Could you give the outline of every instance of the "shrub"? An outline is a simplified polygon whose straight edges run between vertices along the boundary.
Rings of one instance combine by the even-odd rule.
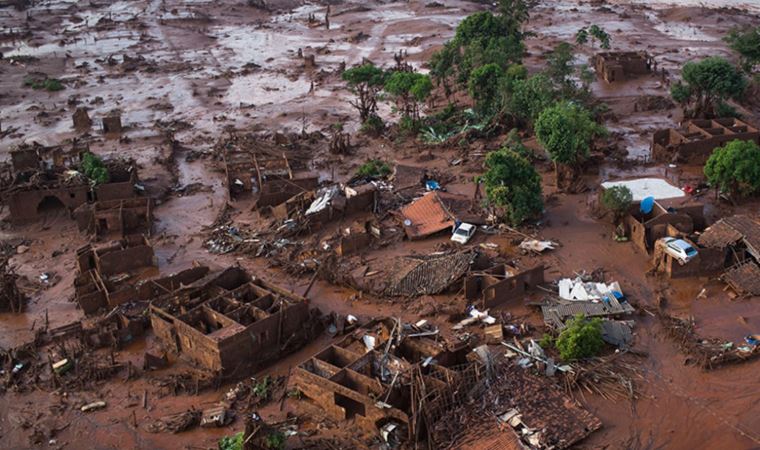
[[[227,436],[223,437],[219,440],[218,445],[219,450],[243,450],[244,434],[243,432],[239,432],[232,436]]]
[[[751,73],[754,66],[760,63],[760,26],[753,28],[750,27],[742,29],[734,28],[724,39],[729,45],[731,49],[740,54],[740,64],[743,70],[747,73]]]
[[[265,448],[275,450],[281,450],[285,448],[286,436],[282,433],[278,431],[274,431],[267,435],[264,441]]]
[[[109,173],[101,159],[89,151],[82,156],[81,165],[81,169],[85,176],[87,176],[95,185],[107,183],[109,180]]]
[[[604,346],[604,342],[602,338],[602,323],[600,318],[586,319],[583,315],[579,314],[568,321],[556,341],[556,346],[563,360],[570,361],[594,356],[598,354]]]
[[[385,162],[377,159],[373,159],[366,162],[359,167],[357,171],[357,176],[361,177],[370,178],[381,178],[386,176],[391,173],[391,169],[389,165]]]
[[[630,208],[633,198],[632,194],[629,188],[625,186],[619,185],[604,190],[601,197],[601,202],[603,206],[614,214],[615,220],[616,222],[620,220]]]
[[[378,115],[374,114],[370,114],[367,118],[362,124],[360,128],[361,132],[371,136],[378,136],[382,133],[385,128],[385,124],[383,120]]]

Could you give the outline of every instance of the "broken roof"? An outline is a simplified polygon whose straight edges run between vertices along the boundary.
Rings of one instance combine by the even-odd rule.
[[[745,294],[755,296],[760,295],[760,268],[755,262],[749,262],[732,268],[726,271],[721,277],[734,291],[741,295]]]
[[[699,238],[698,242],[702,247],[719,248],[723,248],[742,240],[756,259],[760,254],[760,225],[756,217],[752,217],[745,215],[735,215],[720,220],[705,230]]]
[[[421,198],[403,207],[400,212],[404,220],[404,228],[407,235],[410,239],[419,239],[442,231],[452,227],[457,219],[462,220],[473,221],[467,212],[473,203],[465,196],[437,191],[432,191],[427,193]]]
[[[683,197],[686,194],[682,190],[672,185],[666,180],[658,178],[640,178],[636,179],[619,181],[610,181],[600,184],[605,190],[615,186],[624,186],[631,190],[634,202],[638,202],[650,196],[656,200]]]

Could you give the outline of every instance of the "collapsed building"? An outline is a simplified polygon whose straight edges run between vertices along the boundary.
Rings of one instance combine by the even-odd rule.
[[[237,377],[261,367],[268,362],[300,348],[316,336],[321,330],[318,310],[310,307],[307,299],[257,277],[253,277],[240,268],[233,267],[219,272],[212,272],[197,280],[184,286],[180,295],[174,295],[164,300],[155,300],[150,307],[150,319],[154,332],[164,347],[195,363],[201,367],[225,377]]]
[[[333,283],[347,285],[359,290],[385,296],[398,297],[413,297],[421,295],[435,295],[450,289],[472,270],[484,269],[488,267],[487,259],[474,250],[440,252],[428,255],[412,255],[376,260],[369,263],[360,263],[350,258],[328,261],[324,268],[325,275]]]
[[[593,64],[597,76],[601,78],[608,83],[635,78],[639,76],[648,74],[652,72],[653,60],[646,52],[630,52],[604,52],[596,54],[593,58]]]
[[[464,294],[469,303],[476,305],[479,309],[485,309],[521,300],[527,292],[534,289],[539,285],[544,283],[544,266],[540,265],[522,270],[506,264],[497,264],[489,268],[481,271],[473,271],[466,276],[464,282]]]
[[[704,215],[704,204],[690,203],[678,205],[673,202],[655,201],[651,211],[647,213],[643,212],[638,204],[631,207],[628,213],[623,219],[626,235],[639,249],[646,253],[650,253],[654,250],[656,241],[664,237],[673,236],[680,234],[688,235],[705,229],[706,223]]]
[[[481,362],[468,359],[469,348],[463,345],[451,348],[433,339],[437,332],[405,324],[396,319],[386,319],[374,321],[338,342],[324,349],[295,368],[291,377],[292,383],[303,395],[303,400],[312,403],[334,420],[341,421],[350,420],[365,433],[383,435],[388,441],[395,440],[388,436],[392,433],[398,441],[416,442],[426,439],[436,420],[449,409],[463,400],[470,387],[486,374]],[[428,448],[437,448],[431,441]]]
[[[316,172],[295,169],[284,152],[278,155],[264,153],[232,146],[226,149],[223,154],[228,192],[230,201],[256,195],[256,207],[273,207],[285,202],[292,197],[306,191],[311,191],[317,188],[319,177]]]
[[[755,296],[760,295],[760,244],[760,222],[756,216],[742,215],[735,215],[720,220],[705,230],[699,237],[700,253],[709,250],[717,253],[716,258],[720,264],[721,269],[726,268],[720,278],[738,295],[746,295]]]
[[[78,272],[74,284],[76,301],[85,314],[93,314],[104,308],[113,308],[126,302],[134,301],[139,298],[136,293],[139,286],[138,281],[157,275],[157,259],[150,243],[146,237],[138,235],[132,235],[121,240],[97,246],[89,244],[76,251]]]
[[[471,391],[469,395],[478,401],[467,402],[447,410],[435,424],[432,434],[439,448],[454,448],[464,450],[504,449],[515,450],[542,449],[564,449],[572,447],[602,427],[601,420],[567,395],[546,376],[536,374],[513,361],[497,359],[491,356],[490,376],[481,380]]]
[[[122,161],[106,161],[105,166],[108,173],[108,182],[95,185],[78,170],[82,155],[88,151],[87,147],[75,142],[71,150],[65,150],[62,146],[46,147],[36,144],[22,146],[11,151],[11,165],[4,177],[3,203],[8,204],[11,222],[24,223],[33,221],[51,211],[64,210],[71,214],[76,208],[89,202],[108,201],[136,197],[135,186],[138,181],[136,170],[130,162]]]
[[[134,234],[143,234],[150,237],[153,220],[153,200],[149,197],[135,197],[131,198],[93,202],[82,205],[75,210],[73,214],[80,231],[89,233],[99,237],[116,233],[119,238]]]
[[[712,120],[686,120],[679,129],[669,129],[659,130],[654,133],[651,146],[651,153],[653,160],[661,162],[673,162],[700,165],[705,164],[715,148],[719,147],[732,140],[750,140],[760,144],[760,130],[747,123],[735,118],[721,118]]]

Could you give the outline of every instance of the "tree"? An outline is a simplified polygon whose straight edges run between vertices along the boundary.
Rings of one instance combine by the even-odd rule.
[[[613,213],[615,223],[619,222],[622,217],[627,213],[632,203],[633,198],[632,193],[628,187],[620,185],[616,185],[604,190],[601,197],[601,203],[606,209]]]
[[[594,40],[599,40],[601,49],[610,49],[610,42],[611,36],[604,30],[600,27],[594,23],[589,29],[589,34],[592,38],[592,46]]]
[[[497,64],[490,63],[478,68],[471,73],[470,79],[468,85],[469,94],[475,102],[477,112],[484,116],[491,116],[498,111],[500,106],[499,91],[501,82],[505,75],[504,70]]]
[[[603,29],[595,24],[587,28],[585,27],[578,30],[575,37],[576,43],[580,45],[585,45],[589,40],[590,37],[592,42],[592,48],[594,45],[596,40],[599,40],[601,49],[610,49],[611,36]]]
[[[533,124],[543,110],[553,104],[557,96],[552,83],[549,77],[543,74],[538,74],[523,80],[514,81],[511,95],[508,95],[507,106],[508,111],[519,121],[526,124]]]
[[[704,173],[710,184],[720,190],[728,193],[732,196],[747,196],[760,192],[760,147],[753,141],[733,140],[722,147],[715,149],[705,165]]]
[[[691,117],[712,118],[716,116],[716,112],[728,99],[741,97],[747,86],[746,80],[741,72],[728,61],[720,57],[709,57],[698,62],[689,62],[684,65],[682,71],[682,80],[672,86],[671,93],[673,99],[683,107],[685,117]]]
[[[499,8],[500,14],[496,15],[486,11],[477,12],[466,17],[457,27],[454,37],[444,45],[443,49],[433,55],[431,59],[431,74],[438,85],[444,84],[444,89],[448,87],[447,79],[453,76],[460,85],[467,85],[473,70],[488,64],[497,64],[503,69],[514,63],[520,63],[525,50],[524,39],[528,33],[522,32],[522,27],[529,17],[530,2],[523,0],[501,0]]]
[[[588,111],[572,102],[565,101],[556,104],[542,111],[539,115],[534,126],[537,138],[539,142],[549,154],[555,165],[558,188],[562,189],[565,185],[563,178],[560,174],[558,164],[570,168],[573,176],[576,169],[589,155],[591,145],[595,136],[605,133],[604,129],[594,121]]]
[[[729,45],[729,47],[740,55],[740,65],[747,74],[751,74],[754,66],[760,64],[760,26],[754,28],[748,27],[743,29],[737,28],[732,29],[724,39]]]
[[[535,169],[527,160],[511,150],[505,147],[487,155],[485,162],[486,172],[478,179],[484,183],[487,201],[499,210],[499,214],[503,220],[513,225],[518,225],[528,218],[539,215],[543,209],[543,202],[540,176]]]
[[[573,79],[571,77],[574,71],[572,63],[574,58],[572,45],[564,42],[557,45],[547,58],[547,63],[546,74],[551,78],[554,83],[563,93],[563,97],[570,97],[574,93],[575,87]]]
[[[349,103],[360,112],[360,122],[364,123],[377,112],[377,98],[378,94],[383,87],[385,75],[381,69],[371,64],[364,64],[344,71],[341,78],[346,82],[353,93],[357,96],[357,100]]]
[[[556,340],[556,346],[563,360],[568,361],[591,357],[599,353],[604,348],[604,342],[602,336],[602,323],[600,318],[586,319],[581,313],[567,322],[565,327]]]
[[[404,118],[410,119],[415,122],[419,120],[419,106],[429,95],[433,87],[429,76],[413,72],[393,72],[387,79],[384,86],[385,91],[395,98],[397,108],[401,113]]]

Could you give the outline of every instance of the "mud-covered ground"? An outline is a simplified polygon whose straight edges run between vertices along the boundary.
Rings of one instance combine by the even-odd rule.
[[[70,117],[77,106],[86,106],[94,120],[117,110],[126,128],[120,138],[105,138],[95,127],[94,153],[135,158],[148,191],[160,196],[152,240],[162,273],[172,273],[199,261],[222,267],[236,262],[301,294],[310,279],[293,277],[269,267],[266,260],[237,255],[211,255],[202,245],[227,199],[223,169],[211,158],[187,158],[210,150],[228,129],[280,132],[324,131],[341,122],[350,133],[359,129],[338,70],[368,59],[379,65],[392,65],[394,52],[406,50],[409,62],[422,72],[432,52],[451,36],[462,17],[488,6],[466,1],[332,2],[328,29],[324,24],[325,5],[284,0],[268,1],[269,11],[248,6],[245,1],[146,1],[86,2],[49,0],[21,12],[9,7],[0,8],[0,126],[0,157],[6,158],[13,144],[36,141],[49,146],[76,136]],[[648,355],[638,360],[644,375],[643,397],[633,404],[587,395],[579,398],[605,425],[578,448],[625,448],[638,441],[642,448],[702,448],[745,449],[760,446],[757,362],[708,372],[684,364],[684,359],[650,314],[636,316],[637,349]],[[214,448],[219,437],[241,430],[240,421],[220,430],[198,429],[178,434],[148,433],[145,427],[159,416],[193,407],[202,409],[218,401],[229,386],[195,396],[160,396],[148,375],[134,380],[113,379],[86,392],[5,393],[0,401],[0,445],[4,448]],[[557,194],[549,166],[544,174],[547,209],[539,236],[561,242],[561,248],[542,257],[550,280],[582,270],[604,269],[636,303],[653,312],[658,295],[667,296],[672,313],[694,316],[703,334],[736,341],[760,330],[760,315],[753,299],[730,300],[719,281],[701,279],[670,282],[646,275],[649,258],[629,244],[612,243],[610,224],[592,217],[587,206],[591,194]],[[623,0],[607,2],[540,1],[530,16],[527,67],[536,71],[545,63],[544,55],[562,40],[571,42],[577,29],[595,22],[611,33],[613,50],[647,50],[674,79],[683,63],[713,54],[734,58],[721,39],[729,26],[760,22],[760,7],[752,1],[668,2]],[[9,348],[30,340],[47,315],[51,328],[77,320],[83,316],[72,300],[76,250],[87,242],[70,219],[59,214],[27,227],[3,226],[0,237],[26,249],[12,260],[32,299],[22,315],[0,314],[0,347]],[[627,153],[624,161],[605,161],[584,175],[590,187],[612,178],[644,174],[668,176],[678,185],[699,176],[695,168],[666,168],[647,162],[652,131],[679,123],[679,110],[666,106],[648,111],[635,110],[633,104],[643,95],[668,97],[667,81],[657,75],[615,85],[594,82],[593,90],[614,112],[607,126]],[[356,137],[352,156],[336,156],[320,151],[311,165],[325,180],[346,181],[365,158],[378,157],[404,164],[438,168],[451,174],[450,190],[469,193],[481,160],[474,156],[458,167],[449,162],[463,156],[460,148],[426,150],[424,159],[415,144]],[[423,297],[411,305],[365,296],[317,280],[308,297],[323,310],[368,316],[395,315],[415,322],[430,305],[457,304],[455,297]],[[282,375],[328,342],[326,336],[262,372]],[[377,257],[434,250],[447,239],[440,237],[379,251]],[[61,80],[66,88],[54,93],[23,86],[24,80],[36,71]],[[158,345],[151,336],[120,352],[120,358],[141,365],[143,351]],[[246,204],[237,204],[231,212],[234,220],[256,224],[257,217]],[[278,402],[259,412],[270,421],[280,418],[294,407],[287,401],[283,411]],[[109,403],[104,410],[84,414],[72,406],[100,399]],[[710,219],[733,212],[730,206],[709,204]],[[49,432],[42,444],[33,444],[29,437],[35,427]],[[426,317],[443,329],[451,328],[445,313]],[[588,46],[578,49],[577,64],[585,63],[595,50]],[[185,196],[177,189],[196,182],[206,187]],[[539,314],[519,311],[529,322],[540,324]],[[306,67],[300,55],[314,55],[316,67]],[[758,124],[758,111],[744,110],[745,118]],[[499,142],[479,142],[479,150],[498,147]],[[758,205],[744,205],[741,210],[758,213]],[[136,400],[148,391],[148,408]],[[385,105],[381,114],[391,120],[394,113]],[[167,130],[180,145],[171,147]],[[494,239],[480,235],[476,244]],[[704,287],[708,295],[696,298]]]

